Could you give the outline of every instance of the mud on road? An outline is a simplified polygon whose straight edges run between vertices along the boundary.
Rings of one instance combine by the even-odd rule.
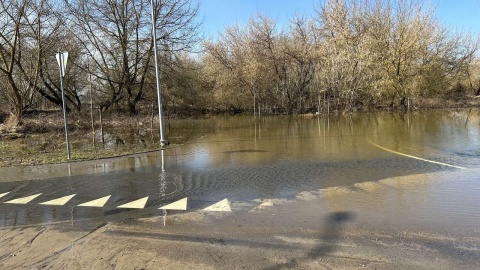
[[[7,269],[454,269],[480,269],[480,237],[474,235],[456,235],[431,232],[391,230],[387,227],[382,228],[365,227],[358,222],[359,216],[362,212],[340,211],[331,212],[319,206],[319,200],[310,200],[275,204],[276,211],[266,208],[255,213],[211,213],[193,212],[154,216],[118,222],[72,224],[68,222],[21,227],[0,229],[0,269]]]

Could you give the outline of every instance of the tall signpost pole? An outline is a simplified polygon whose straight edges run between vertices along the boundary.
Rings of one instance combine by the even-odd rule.
[[[64,117],[64,124],[66,140],[67,150],[67,159],[70,159],[71,155],[70,154],[70,149],[68,132],[67,121],[66,107],[63,80],[64,77],[66,72],[66,66],[68,58],[68,52],[66,52],[60,53],[60,52],[56,54],[56,57],[59,67],[60,74],[61,84],[62,104]]]
[[[161,93],[161,88],[160,73],[158,60],[157,49],[156,27],[155,12],[155,7],[154,2],[155,1],[151,0],[151,4],[152,26],[152,34],[154,49],[154,55],[156,74],[156,83],[158,103],[159,120],[160,132],[160,144],[162,147],[167,145],[169,144],[168,140],[166,140],[164,131],[164,127],[163,122],[164,122],[162,110]]]

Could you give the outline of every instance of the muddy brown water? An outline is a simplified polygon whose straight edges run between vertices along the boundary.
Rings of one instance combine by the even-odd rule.
[[[217,116],[205,119],[173,121],[167,135],[172,142],[179,138],[197,138],[161,151],[119,158],[79,163],[24,167],[1,168],[0,192],[36,190],[59,197],[58,189],[64,195],[75,193],[86,201],[89,194],[101,195],[111,193],[116,204],[145,196],[150,196],[147,215],[155,215],[156,206],[181,198],[186,197],[199,207],[205,202],[213,202],[227,198],[232,202],[245,202],[272,200],[279,204],[285,201],[304,201],[321,202],[337,211],[357,211],[363,222],[397,224],[408,227],[433,226],[444,229],[456,227],[476,231],[480,228],[480,119],[479,109],[436,111],[404,114],[390,113],[303,117],[269,116],[260,118],[251,116]],[[57,210],[43,211],[40,217],[27,217],[35,208],[25,211],[19,206],[13,211],[0,211],[0,216],[4,226],[28,224],[29,220],[54,221],[60,216],[85,215],[85,210],[70,210],[60,215]],[[123,141],[133,144],[137,143],[138,130],[116,134],[130,138]],[[118,215],[111,204],[112,209],[94,212],[98,216]],[[109,139],[108,147],[118,147],[116,143]],[[145,143],[154,143],[156,134],[151,134],[152,140]],[[121,218],[133,218],[136,214],[129,214]],[[54,186],[55,192],[49,191]]]

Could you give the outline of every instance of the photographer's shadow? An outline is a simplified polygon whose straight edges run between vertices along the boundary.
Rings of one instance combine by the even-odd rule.
[[[305,257],[291,259],[289,262],[265,268],[265,270],[283,269],[286,268],[286,269],[298,267],[299,262],[303,260],[310,260],[317,259],[323,256],[327,255],[331,253],[335,250],[336,246],[336,241],[340,238],[345,222],[352,221],[355,217],[353,213],[349,212],[341,211],[343,212],[333,212],[329,214],[326,218],[325,222],[322,227],[322,230],[318,238],[320,244],[316,246],[308,252]]]

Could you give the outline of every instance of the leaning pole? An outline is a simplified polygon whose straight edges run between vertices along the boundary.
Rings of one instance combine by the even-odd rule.
[[[65,77],[67,60],[68,60],[68,52],[66,52],[60,53],[60,52],[56,54],[56,58],[59,66],[60,75],[61,83],[61,88],[62,104],[64,119],[64,125],[66,141],[67,153],[67,159],[70,159],[71,155],[70,154],[70,148],[68,132],[67,121],[67,116],[65,99],[63,78]]]
[[[169,143],[165,136],[164,125],[164,121],[162,109],[161,92],[161,86],[160,73],[158,59],[157,46],[156,31],[155,8],[154,2],[155,1],[151,0],[151,4],[152,26],[152,34],[154,49],[155,70],[156,72],[156,84],[157,92],[158,106],[159,118],[160,140],[160,146],[162,147],[168,145]]]

